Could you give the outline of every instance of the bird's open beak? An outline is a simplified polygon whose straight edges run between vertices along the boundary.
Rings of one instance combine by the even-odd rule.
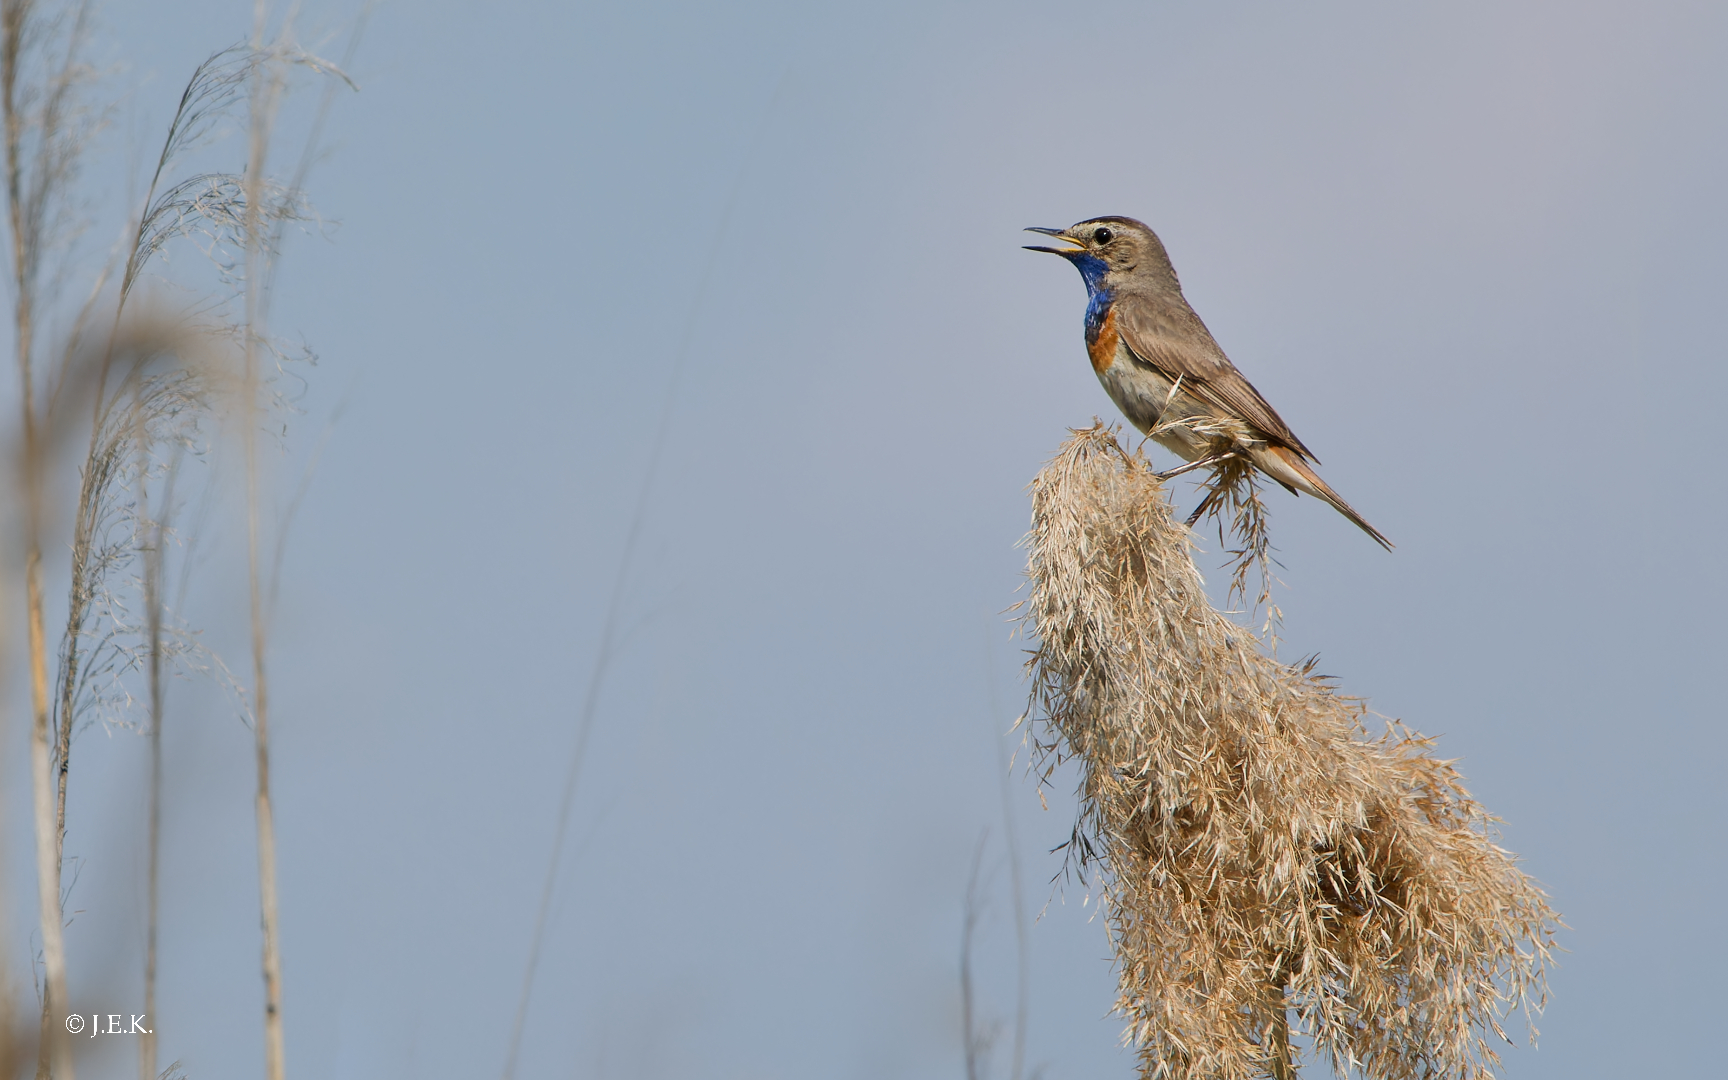
[[[1057,248],[1045,246],[1025,245],[1025,249],[1056,254],[1070,258],[1085,251],[1083,245],[1069,248]],[[1035,232],[1053,237],[1071,244],[1079,243],[1069,234],[1067,230],[1041,227],[1028,227],[1025,231]]]

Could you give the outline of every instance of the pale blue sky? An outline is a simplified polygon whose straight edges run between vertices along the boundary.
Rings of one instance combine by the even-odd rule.
[[[1020,710],[1019,653],[1001,613],[1019,597],[1027,482],[1070,427],[1115,414],[1083,357],[1081,281],[1061,262],[1021,251],[1021,228],[1127,213],[1161,232],[1193,302],[1226,350],[1325,462],[1325,476],[1400,546],[1389,556],[1315,500],[1273,497],[1289,655],[1319,651],[1344,688],[1441,741],[1570,923],[1540,1050],[1508,1051],[1511,1078],[1705,1076],[1718,1066],[1723,725],[1724,485],[1717,471],[1728,277],[1728,11],[1712,3],[947,4],[390,3],[373,15],[311,191],[338,229],[287,251],[275,323],[321,353],[281,476],[293,479],[337,406],[344,406],[291,535],[274,662],[286,1017],[293,1076],[371,1079],[495,1076],[502,1064],[575,723],[672,372],[683,365],[574,814],[520,1077],[960,1077],[957,952],[970,853],[986,828],[991,899],[982,930],[985,1010],[1011,1019],[1013,963],[996,739]],[[198,1080],[260,1073],[249,733],[190,689],[173,739],[162,1051]],[[1045,809],[1018,772],[1010,789],[1035,925],[1029,1059],[1051,1079],[1132,1075],[1117,1038],[1107,941],[1078,888],[1050,889],[1072,813],[1065,784]],[[70,933],[75,985],[125,1011],[136,995],[142,740],[86,734],[68,850],[88,859]],[[184,3],[184,18],[111,11],[139,114],[160,120],[190,65],[248,30],[250,4]],[[236,580],[217,558],[197,599],[214,641],[243,667]],[[344,10],[322,8],[307,21],[341,29]]]

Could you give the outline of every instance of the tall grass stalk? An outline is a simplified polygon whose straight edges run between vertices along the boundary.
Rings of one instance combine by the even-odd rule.
[[[147,900],[143,1007],[151,1028],[140,1037],[140,1080],[157,1080],[158,1048],[156,1030],[160,1023],[156,1010],[160,892],[161,813],[163,782],[162,736],[165,719],[167,649],[164,632],[167,549],[180,461],[178,455],[168,468],[158,504],[152,509],[146,505],[144,546],[142,552],[142,584],[146,623],[148,735],[150,743],[147,825]]]
[[[1007,848],[1015,939],[1016,977],[1016,1006],[1009,1080],[1021,1080],[1024,1073],[1025,1051],[1030,1008],[1030,948],[1028,919],[1025,904],[1021,862],[1012,808],[1008,792],[1009,763],[1002,759],[1001,737],[996,740],[998,749],[999,783],[1002,790],[1005,839]]]
[[[1395,724],[1376,737],[1364,730],[1364,708],[1303,668],[1281,664],[1263,652],[1259,640],[1211,607],[1191,557],[1189,531],[1173,518],[1164,487],[1147,463],[1101,425],[1074,434],[1034,481],[1026,627],[1038,645],[1029,662],[1041,776],[1071,757],[1079,764],[1081,811],[1067,853],[1083,874],[1098,869],[1119,970],[1119,1008],[1146,1078],[1229,1080],[1295,1075],[1294,1035],[1335,1071],[1382,1080],[1463,1080],[1494,1075],[1502,1018],[1521,1007],[1528,1025],[1543,1004],[1557,918],[1539,887],[1495,841],[1494,819],[1470,797],[1453,765],[1433,755],[1433,742]]]
[[[239,430],[243,456],[250,652],[252,657],[251,705],[256,786],[254,802],[258,861],[265,1070],[268,1080],[283,1080],[286,1074],[277,858],[270,753],[271,697],[268,661],[270,610],[284,537],[276,537],[275,558],[267,580],[262,535],[266,491],[257,436],[273,404],[262,372],[265,359],[283,355],[268,335],[267,322],[276,262],[287,223],[306,219],[303,188],[333,98],[334,84],[327,87],[296,170],[287,186],[270,179],[268,166],[276,122],[293,67],[300,66],[354,86],[341,69],[299,48],[292,40],[292,14],[271,34],[269,4],[256,0],[250,47],[213,56],[209,84],[215,88],[204,107],[214,116],[240,85],[245,86],[247,106],[247,166],[239,177],[218,174],[200,178],[222,225],[212,239],[226,238],[231,225],[241,248],[240,368],[234,418]],[[349,56],[357,46],[366,15],[363,11],[350,38]]]
[[[1014,765],[1005,745],[1007,735],[999,733],[993,740],[997,766],[998,785],[1008,863],[1016,948],[1016,1004],[1013,1043],[1009,1080],[1021,1080],[1024,1070],[1025,1049],[1030,1009],[1029,997],[1030,987],[1029,921],[1025,903],[1023,873],[1010,779]],[[1003,715],[998,701],[995,677],[994,651],[986,647],[986,674],[989,714],[993,720]]]
[[[263,215],[265,174],[271,132],[284,86],[280,65],[267,62],[253,71],[248,116],[248,162],[245,174],[244,247],[245,274],[243,350],[239,420],[244,455],[249,613],[253,674],[252,699],[256,773],[255,809],[260,900],[261,962],[264,990],[264,1049],[267,1080],[284,1080],[286,1068],[282,1010],[276,843],[270,782],[269,699],[266,614],[263,605],[260,543],[262,479],[258,458],[257,434],[261,419],[259,355],[263,333],[264,292],[268,245]],[[269,4],[255,0],[252,48],[255,56],[265,55]]]
[[[975,849],[964,900],[960,960],[960,975],[964,1061],[967,1080],[985,1080],[986,1068],[994,1033],[990,1027],[981,1023],[978,1015],[974,981],[973,952],[975,933],[983,911],[984,903],[980,890],[980,878],[988,837],[988,829],[981,834]]]
[[[514,1080],[539,963],[543,953],[550,909],[557,885],[570,818],[604,683],[616,647],[624,596],[671,432],[674,410],[698,324],[752,160],[785,89],[792,68],[787,67],[746,150],[723,209],[699,277],[673,357],[672,370],[665,389],[647,463],[606,609],[600,640],[576,727],[571,755],[562,786],[546,873],[543,879],[522,982],[501,1074],[502,1080]]]
[[[76,7],[67,26],[39,19],[33,0],[0,0],[0,117],[4,130],[7,213],[13,295],[14,347],[20,385],[22,481],[28,664],[32,707],[31,766],[44,982],[38,1074],[74,1078],[69,1043],[56,1018],[68,1009],[60,872],[60,835],[54,810],[48,664],[42,571],[43,489],[46,452],[35,367],[39,290],[44,267],[63,231],[62,197],[75,172],[85,132],[77,122],[75,92],[85,73],[77,57],[84,38],[86,6]]]
[[[265,931],[269,1073],[281,1078],[279,955],[275,940],[274,840],[268,792],[268,693],[258,542],[259,474],[256,438],[267,282],[284,224],[304,217],[298,186],[312,157],[309,146],[292,190],[266,179],[264,168],[272,125],[290,63],[330,73],[335,68],[277,40],[264,42],[265,10],[258,6],[252,46],[222,50],[198,68],[184,90],[124,246],[94,280],[86,300],[72,316],[54,360],[39,371],[39,338],[74,252],[75,222],[66,207],[81,152],[101,118],[85,109],[77,92],[90,73],[81,59],[88,4],[75,3],[44,14],[33,0],[0,0],[0,115],[3,119],[14,331],[21,401],[20,480],[31,709],[31,763],[44,978],[37,1075],[73,1080],[73,1062],[61,1019],[67,1011],[63,867],[72,738],[83,722],[97,714],[113,720],[133,701],[125,681],[141,670],[147,685],[151,749],[146,1014],[155,1013],[161,810],[161,748],[167,669],[181,654],[196,650],[180,628],[165,621],[166,548],[178,461],[201,450],[199,427],[218,397],[244,399],[241,428],[246,461],[259,790],[260,865]],[[49,672],[42,557],[53,450],[83,423],[72,407],[87,396],[89,429],[72,516],[67,614],[53,678]],[[225,291],[204,297],[189,310],[140,317],[127,306],[148,262],[172,242],[190,239],[211,257]],[[202,172],[174,181],[174,166],[241,100],[251,106],[246,170],[241,174]],[[244,368],[236,380],[211,360],[212,344],[238,338]],[[155,1038],[143,1037],[140,1074],[155,1076]],[[99,329],[96,309],[112,296],[112,317]],[[143,624],[130,613],[133,588],[141,592]],[[235,318],[231,306],[237,286],[244,310]]]

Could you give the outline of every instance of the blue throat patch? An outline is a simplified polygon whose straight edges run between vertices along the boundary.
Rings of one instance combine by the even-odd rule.
[[[1113,296],[1103,282],[1109,268],[1101,258],[1088,254],[1071,257],[1071,261],[1080,272],[1089,292],[1089,302],[1087,306],[1085,324],[1086,340],[1089,346],[1096,341],[1110,308]]]

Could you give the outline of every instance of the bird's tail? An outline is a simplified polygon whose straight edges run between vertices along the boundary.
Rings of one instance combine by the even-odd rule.
[[[1366,533],[1387,550],[1392,550],[1393,544],[1351,507],[1313,470],[1297,451],[1281,446],[1268,444],[1264,448],[1253,451],[1251,457],[1256,467],[1273,479],[1290,487],[1310,494],[1326,502]]]

